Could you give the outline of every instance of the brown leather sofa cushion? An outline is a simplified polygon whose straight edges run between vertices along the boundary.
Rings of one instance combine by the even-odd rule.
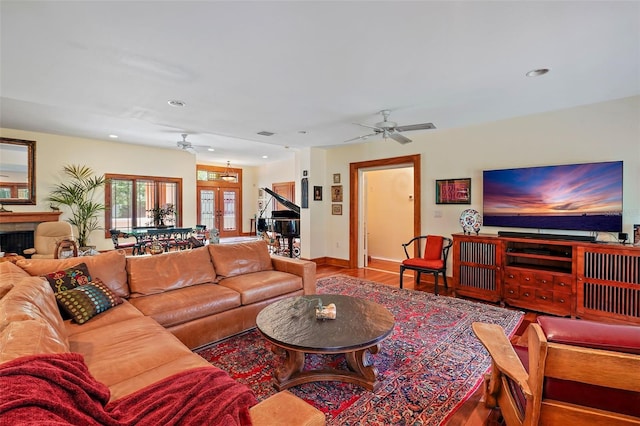
[[[112,308],[105,312],[98,314],[89,321],[83,324],[78,324],[69,319],[65,321],[65,325],[69,338],[75,334],[92,330],[112,324],[128,320],[134,318],[142,317],[145,315],[137,309],[125,299],[121,304]]]
[[[110,387],[116,384],[164,365],[186,355],[193,355],[191,351],[163,327],[149,317],[139,317],[73,335],[69,339],[70,351],[82,353],[93,377]]]
[[[21,268],[11,262],[0,262],[0,298],[4,297],[13,286],[21,279],[30,275]]]
[[[53,292],[47,281],[39,277],[23,277],[0,301],[0,362],[35,353],[57,353],[69,351],[69,346],[66,329],[58,309]]]
[[[239,275],[223,279],[217,285],[229,288],[240,294],[242,304],[247,305],[273,298],[303,289],[302,277],[279,271],[270,270]]]
[[[129,289],[127,284],[126,263],[126,256],[124,250],[113,250],[94,256],[90,256],[76,257],[64,259],[25,259],[17,261],[17,265],[33,276],[42,276],[49,273],[65,269],[82,263],[86,264],[91,276],[98,278],[112,290],[117,295],[125,298],[129,296]]]
[[[263,240],[249,242],[232,244],[211,244],[207,246],[217,273],[221,277],[231,277],[244,274],[269,270],[273,269],[267,243]]]
[[[127,258],[126,265],[132,298],[161,293],[166,291],[214,281],[217,275],[206,247],[196,249],[172,252],[153,256],[137,256]]]
[[[151,317],[166,328],[207,316],[213,315],[240,306],[240,294],[234,291],[216,284],[202,284],[200,285],[187,287],[168,291],[143,297],[131,298],[130,302],[144,314]]]

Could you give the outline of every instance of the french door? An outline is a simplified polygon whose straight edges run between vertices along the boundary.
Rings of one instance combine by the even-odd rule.
[[[198,187],[198,224],[207,226],[207,230],[218,229],[221,238],[228,237],[235,237],[240,235],[240,226],[239,209],[240,191],[238,188],[218,187]]]

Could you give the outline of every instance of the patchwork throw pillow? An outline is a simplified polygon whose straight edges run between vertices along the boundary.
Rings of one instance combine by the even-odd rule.
[[[71,317],[76,323],[81,324],[85,323],[96,315],[122,303],[122,299],[111,291],[107,286],[98,279],[95,279],[90,283],[56,293],[56,298],[59,304]]]
[[[84,262],[77,265],[63,270],[50,273],[44,276],[50,284],[56,294],[57,292],[68,290],[87,284],[92,281],[87,266]]]

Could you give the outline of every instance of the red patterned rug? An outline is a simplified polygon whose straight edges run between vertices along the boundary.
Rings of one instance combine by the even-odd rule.
[[[345,276],[336,276],[317,280],[318,294],[343,294],[372,300],[387,307],[395,317],[396,325],[392,334],[382,342],[380,352],[372,356],[379,373],[380,387],[375,394],[356,385],[339,382],[316,382],[293,387],[289,390],[325,413],[328,425],[443,425],[457,408],[477,389],[490,365],[490,358],[471,330],[471,323],[477,321],[499,324],[506,330],[507,335],[513,334],[522,319],[522,312],[419,291],[407,290]],[[272,372],[281,361],[255,329],[202,349],[196,352],[215,365],[229,372],[231,376],[252,388],[260,401],[276,392],[272,385]],[[347,365],[341,356],[308,355],[305,367],[316,367],[323,363],[343,367]]]

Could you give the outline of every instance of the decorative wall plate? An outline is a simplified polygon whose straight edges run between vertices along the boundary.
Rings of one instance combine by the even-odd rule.
[[[462,212],[459,220],[463,230],[464,234],[470,234],[474,232],[478,234],[482,225],[482,216],[477,210],[473,209],[467,209]]]

